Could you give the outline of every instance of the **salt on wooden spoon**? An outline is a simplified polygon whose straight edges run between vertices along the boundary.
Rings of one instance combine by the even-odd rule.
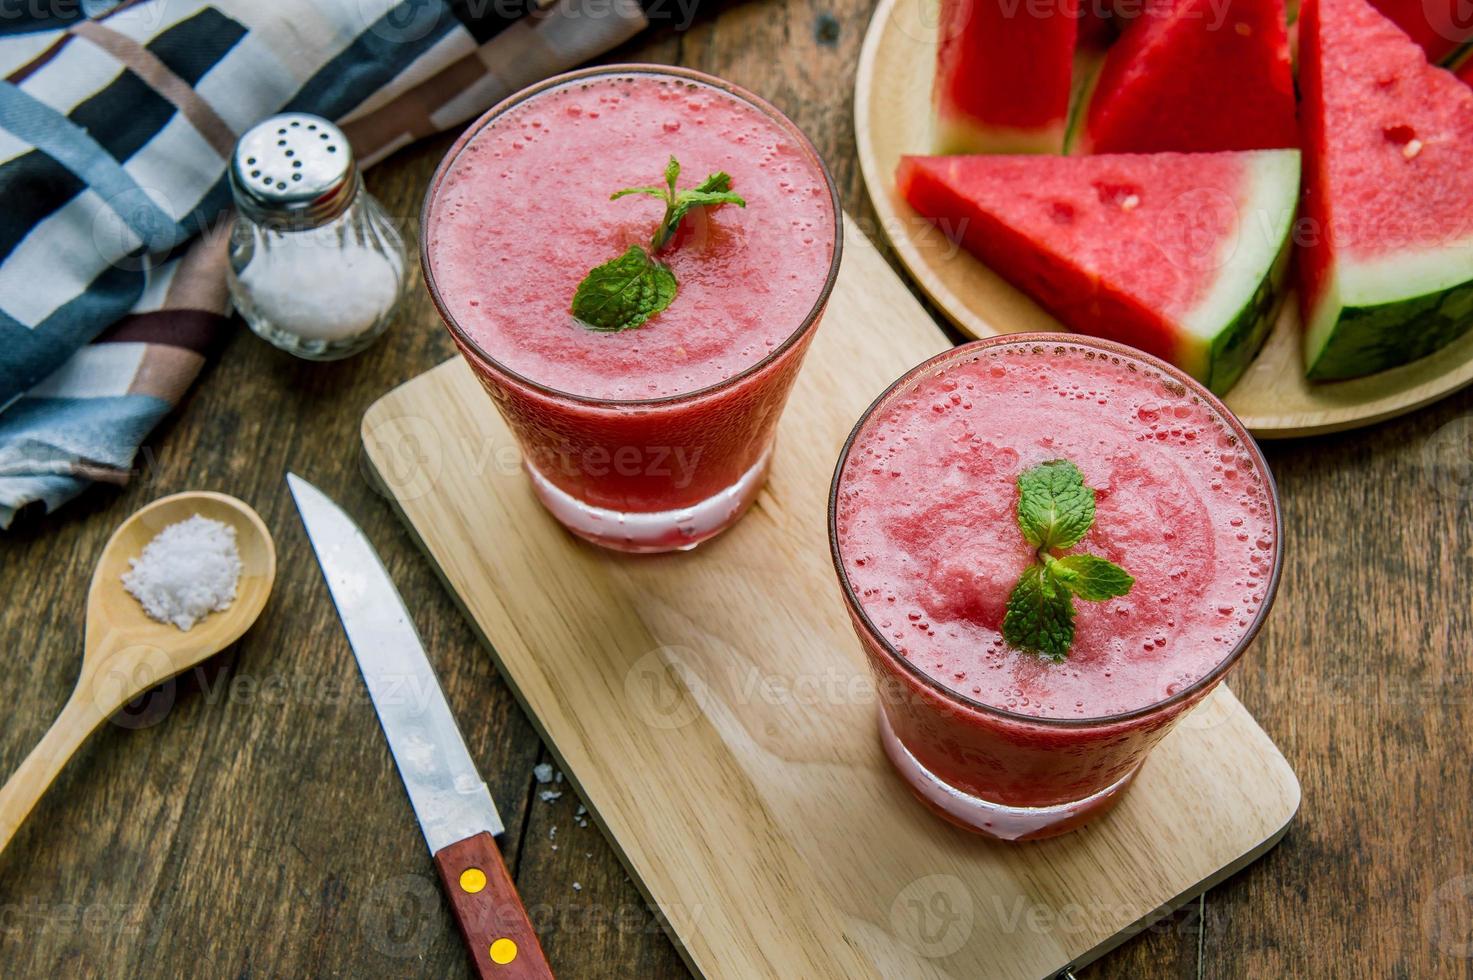
[[[20,825],[82,742],[105,720],[135,698],[229,646],[245,632],[261,613],[275,580],[276,554],[271,534],[254,510],[234,497],[218,493],[192,492],[161,498],[132,515],[109,539],[94,573],[87,600],[84,655],[79,682],[55,723],[0,791],[0,852],[7,846]],[[161,531],[197,515],[233,528],[241,567],[234,598],[223,611],[210,613],[186,632],[172,623],[153,620],[124,588],[122,580],[131,563]]]
[[[225,611],[234,600],[241,570],[235,528],[197,514],[164,529],[146,545],[139,557],[130,560],[130,569],[120,578],[124,587],[154,620],[171,623],[186,632],[211,613]]]

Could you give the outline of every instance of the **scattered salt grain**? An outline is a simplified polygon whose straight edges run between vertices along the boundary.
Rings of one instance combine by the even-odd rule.
[[[186,632],[211,612],[224,611],[234,601],[242,567],[236,543],[236,530],[227,524],[196,515],[183,521],[167,526],[146,545],[139,557],[130,560],[130,570],[121,577],[124,588],[140,603],[147,614],[155,620],[172,624]]]
[[[551,803],[562,796],[561,791],[551,790],[541,790],[538,795],[541,800],[546,803]]]
[[[534,765],[533,770],[534,777],[539,784],[547,784],[553,780],[553,768],[550,764],[544,763]]]
[[[576,881],[572,883],[572,887],[575,892],[581,892],[582,887],[580,882]]]

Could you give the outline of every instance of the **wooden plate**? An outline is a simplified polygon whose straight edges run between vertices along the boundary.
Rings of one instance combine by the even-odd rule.
[[[931,152],[933,116],[930,101],[936,42],[938,0],[882,0],[870,25],[861,54],[855,95],[856,137],[863,176],[885,232],[905,266],[929,297],[961,330],[974,338],[1026,330],[1060,330],[1057,320],[970,255],[957,249],[930,223],[915,213],[895,191],[893,176],[901,154]],[[1224,401],[1259,438],[1297,437],[1364,426],[1416,409],[1473,382],[1473,331],[1439,353],[1408,365],[1365,378],[1312,386],[1303,378],[1299,318],[1295,298],[1288,297],[1264,350]]]

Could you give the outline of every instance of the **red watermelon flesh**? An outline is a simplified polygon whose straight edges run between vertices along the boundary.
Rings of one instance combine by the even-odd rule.
[[[967,156],[902,158],[896,184],[910,205],[1073,330],[1130,344],[1181,366],[1217,391],[1224,391],[1237,379],[1265,337],[1278,281],[1282,278],[1298,189],[1299,153],[1293,150],[1201,154],[1103,155],[1084,157]]]
[[[1422,47],[1431,62],[1441,62],[1473,38],[1473,10],[1465,0],[1374,0],[1374,6]]]
[[[1078,24],[1076,0],[1056,0],[1042,5],[1031,0],[941,0],[936,71],[933,91],[938,127],[937,149],[942,152],[1059,152],[1062,148],[1070,103],[1072,68]]]
[[[1151,0],[1131,22],[1108,53],[1086,111],[1076,147],[1079,152],[1101,153],[1240,150],[1297,146],[1293,87],[1282,0]]]
[[[1473,92],[1446,70],[1429,65],[1420,46],[1363,0],[1306,0],[1302,21],[1300,82],[1303,93],[1304,223],[1298,237],[1307,372],[1312,379],[1332,380],[1372,373],[1429,354],[1464,333],[1473,322]]]

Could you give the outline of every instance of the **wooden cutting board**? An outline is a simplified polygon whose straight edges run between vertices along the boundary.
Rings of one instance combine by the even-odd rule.
[[[631,873],[662,911],[692,970],[710,978],[1039,978],[1088,961],[1263,853],[1280,838],[1299,805],[1298,781],[1277,749],[1226,687],[1205,702],[1156,750],[1122,805],[1102,821],[1063,838],[1020,846],[994,843],[945,825],[912,800],[879,749],[869,675],[842,604],[826,544],[826,492],[840,445],[865,406],[896,376],[949,343],[866,239],[851,232],[837,286],[782,423],[770,484],[739,526],[688,554],[624,557],[581,543],[562,531],[532,497],[512,439],[489,400],[457,358],[411,381],[377,401],[363,421],[368,459]]]

